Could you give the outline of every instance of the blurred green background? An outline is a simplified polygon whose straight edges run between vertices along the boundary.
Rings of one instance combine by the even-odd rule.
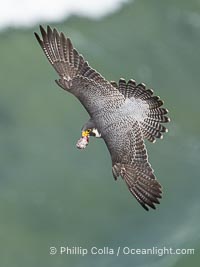
[[[172,122],[168,125],[169,133],[154,145],[148,143],[149,158],[157,177],[165,189],[161,204],[156,211],[145,212],[131,195],[120,178],[116,183],[112,177],[110,156],[103,141],[98,139],[92,139],[88,147],[83,151],[77,150],[75,144],[80,135],[80,128],[89,117],[77,99],[56,86],[54,82],[57,75],[46,59],[33,35],[34,31],[39,31],[38,26],[31,29],[16,30],[10,29],[0,33],[0,79],[1,83],[0,94],[0,211],[0,266],[8,267],[17,266],[48,266],[141,266],[175,267],[198,266],[200,259],[200,195],[199,191],[200,185],[199,169],[200,159],[200,125],[199,121],[200,81],[200,1],[170,0],[166,1],[152,0],[137,0],[126,5],[116,13],[97,21],[84,18],[72,17],[61,24],[50,24],[71,37],[75,46],[89,62],[91,66],[95,68],[108,80],[117,80],[121,77],[135,79],[138,83],[143,82],[165,101],[165,106],[169,109]],[[170,247],[175,248],[195,248],[195,255],[139,255],[121,256],[101,255],[97,256],[49,255],[50,246],[80,246],[84,248],[108,246],[115,249],[119,246],[128,246],[132,248]]]

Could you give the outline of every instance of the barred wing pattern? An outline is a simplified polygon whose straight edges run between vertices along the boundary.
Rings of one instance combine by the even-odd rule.
[[[47,25],[47,32],[40,26],[42,38],[35,32],[35,35],[46,56],[51,64],[60,76],[56,83],[65,90],[73,94],[79,99],[90,115],[93,122],[101,133],[111,155],[113,168],[112,166],[113,175],[116,180],[119,175],[124,179],[130,191],[147,211],[148,207],[155,208],[155,204],[158,204],[162,191],[159,183],[154,176],[153,171],[149,163],[143,138],[146,138],[153,143],[157,138],[162,138],[162,133],[168,130],[161,124],[170,121],[166,115],[168,111],[160,106],[164,104],[159,98],[153,95],[153,91],[146,88],[144,84],[136,84],[134,80],[127,81],[120,79],[119,83],[111,82],[106,81],[96,70],[92,69],[89,65],[73,46],[69,38],[66,38],[63,33],[58,33],[56,29],[52,29]]]
[[[171,121],[166,115],[168,110],[160,107],[163,105],[163,101],[158,97],[153,95],[153,90],[146,88],[145,84],[142,83],[137,85],[134,80],[129,80],[127,83],[122,77],[117,85],[116,81],[111,81],[111,84],[116,88],[124,95],[125,99],[129,99],[134,102],[138,99],[142,100],[138,106],[141,113],[146,109],[146,114],[142,116],[142,114],[138,120],[129,119],[129,117],[124,118],[123,124],[128,124],[124,128],[124,132],[118,130],[118,134],[117,138],[113,138],[113,136],[106,135],[106,143],[111,155],[113,155],[112,159],[113,165],[112,169],[115,180],[120,175],[125,181],[131,193],[135,196],[138,201],[147,211],[149,206],[155,210],[155,204],[159,204],[159,200],[162,196],[162,189],[160,183],[158,182],[148,161],[148,157],[143,138],[147,138],[151,142],[155,142],[157,138],[163,138],[162,133],[169,131],[161,124]],[[115,150],[117,146],[118,150]]]
[[[51,29],[48,25],[46,32],[42,26],[40,26],[41,36],[42,34],[42,40],[36,32],[35,35],[40,45],[48,59],[51,64],[60,76],[60,79],[55,82],[65,90],[70,92],[76,96],[80,101],[86,109],[91,116],[103,111],[105,106],[107,111],[117,107],[123,103],[124,99],[123,95],[114,87],[107,81],[96,71],[89,66],[88,62],[84,60],[83,56],[79,54],[72,44],[70,39],[68,38],[62,33],[59,34],[56,29]]]
[[[116,180],[119,175],[124,179],[131,193],[133,194],[144,209],[148,210],[148,206],[155,209],[155,204],[159,204],[159,199],[162,193],[161,186],[154,175],[153,170],[148,162],[148,158],[141,130],[138,121],[132,122],[134,121],[124,120],[123,123],[123,129],[122,131],[120,123],[110,126],[114,129],[106,129],[109,134],[105,134],[104,139],[112,158],[112,166],[113,175]]]

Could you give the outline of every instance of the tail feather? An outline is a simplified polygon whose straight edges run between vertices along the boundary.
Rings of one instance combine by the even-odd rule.
[[[156,109],[151,109],[151,112],[152,116],[153,114],[158,115],[156,114],[163,115],[164,115],[168,113],[168,110],[164,108],[154,108]]]
[[[125,79],[121,78],[118,84],[112,80],[111,84],[116,88],[123,94],[125,98],[129,98],[131,100],[139,99],[143,100],[144,105],[148,104],[149,111],[146,118],[141,121],[139,121],[141,128],[143,136],[149,140],[151,142],[155,142],[156,138],[163,138],[163,137],[162,133],[168,131],[165,127],[160,124],[161,123],[166,123],[170,121],[170,119],[165,115],[169,112],[168,111],[167,109],[160,107],[165,103],[161,100],[159,96],[154,96],[153,94],[153,90],[151,89],[146,89],[146,85],[143,83],[141,83],[137,85],[135,81],[131,79],[127,82],[126,83]]]
[[[152,142],[155,141],[155,137],[157,138],[161,138],[162,140],[163,136],[162,133],[169,131],[167,129],[167,128],[162,125],[158,122],[149,118],[148,118],[139,124],[142,126],[142,132],[145,137],[150,141]]]

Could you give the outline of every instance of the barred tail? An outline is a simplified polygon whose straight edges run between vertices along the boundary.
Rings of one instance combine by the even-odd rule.
[[[163,137],[162,133],[169,131],[160,123],[166,123],[170,121],[170,119],[165,115],[169,112],[168,111],[167,109],[160,107],[163,105],[163,101],[157,96],[153,96],[153,90],[151,89],[146,89],[146,85],[144,83],[136,84],[135,80],[132,79],[127,82],[126,83],[125,79],[121,78],[118,84],[116,82],[112,81],[111,82],[112,85],[117,88],[123,94],[125,98],[129,98],[131,100],[139,99],[143,100],[144,105],[148,103],[149,111],[146,118],[141,121],[139,121],[141,128],[143,136],[149,140],[149,141],[154,142],[155,142],[157,137],[162,139]]]

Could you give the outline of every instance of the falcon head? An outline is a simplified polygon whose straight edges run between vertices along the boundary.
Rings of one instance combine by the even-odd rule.
[[[99,138],[101,137],[101,135],[97,129],[95,128],[88,128],[85,126],[87,125],[83,126],[81,135],[82,137],[78,140],[77,145],[76,143],[77,148],[82,149],[86,148],[87,144],[88,146],[89,141],[89,137],[92,136]]]
[[[95,128],[89,128],[85,129],[85,127],[83,127],[82,132],[82,137],[88,137],[89,139],[89,136],[93,136],[99,138],[101,137],[101,133],[99,133],[99,131]]]

